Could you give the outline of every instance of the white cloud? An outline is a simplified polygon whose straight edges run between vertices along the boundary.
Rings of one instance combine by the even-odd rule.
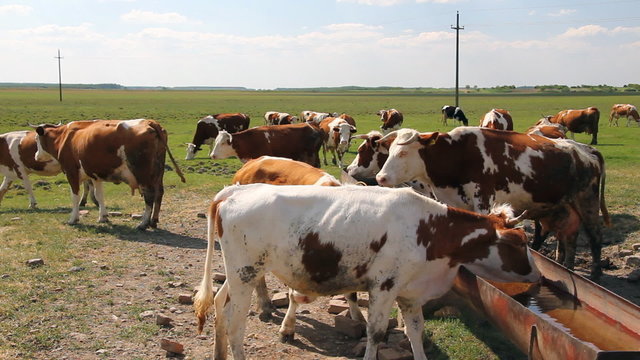
[[[24,5],[11,4],[9,5],[4,5],[0,6],[0,14],[9,14],[26,15],[30,13],[33,9],[32,7]]]
[[[129,12],[120,16],[121,20],[131,23],[152,24],[174,24],[183,23],[187,22],[187,18],[184,16],[174,12],[164,13],[158,13],[149,11],[137,10],[133,10]]]
[[[599,25],[587,25],[577,28],[570,28],[564,33],[558,36],[561,38],[580,38],[594,36],[600,34],[605,34],[609,32],[608,29]]]
[[[557,17],[566,16],[574,13],[577,11],[574,9],[560,9],[560,10],[554,13],[549,13],[548,15],[553,17]]]
[[[337,2],[354,3],[362,5],[377,6],[391,6],[406,2],[406,0],[337,0]]]

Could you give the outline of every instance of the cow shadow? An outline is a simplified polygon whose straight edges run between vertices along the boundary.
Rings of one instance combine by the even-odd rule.
[[[143,231],[138,230],[133,224],[127,225],[109,223],[95,224],[87,224],[82,223],[73,225],[77,230],[91,234],[110,234],[121,240],[143,243],[148,243],[186,249],[207,249],[207,241],[200,238],[175,233],[162,229],[154,229]],[[216,241],[216,250],[221,249]]]
[[[626,241],[629,235],[640,230],[640,221],[636,216],[624,213],[626,214],[610,214],[612,227],[603,227],[603,245],[613,245],[623,243]]]

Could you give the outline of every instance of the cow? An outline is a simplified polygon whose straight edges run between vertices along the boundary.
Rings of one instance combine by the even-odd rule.
[[[168,153],[183,183],[185,180],[167,145],[167,133],[157,121],[148,119],[136,119],[134,120],[108,120],[74,121],[64,125],[41,125],[36,128],[36,138],[37,150],[34,157],[38,161],[47,161],[54,159],[59,162],[71,188],[72,210],[68,224],[77,224],[79,220],[79,185],[87,179],[92,182],[99,207],[98,222],[108,222],[107,212],[104,201],[102,181],[117,183],[124,182],[130,186],[133,195],[137,188],[145,200],[145,210],[137,229],[144,230],[149,227],[156,228],[158,223],[161,204],[164,191],[163,178],[165,163],[165,153]]]
[[[341,186],[341,183],[333,176],[317,168],[313,167],[308,164],[286,158],[265,156],[259,158],[250,160],[246,163],[237,171],[232,180],[232,184],[238,184],[243,185],[257,183],[263,183],[275,185],[307,185],[330,186]],[[273,311],[266,287],[266,283],[263,278],[257,283],[256,292],[258,296],[258,302],[262,311],[260,315],[261,319],[268,319]],[[363,316],[358,307],[357,302],[357,295],[354,293],[346,296],[349,306],[351,318],[365,321]],[[287,312],[287,316],[293,316],[295,322],[295,310]],[[295,298],[304,300],[303,294],[296,294]],[[291,336],[288,340],[294,340]]]
[[[598,109],[594,107],[588,107],[590,108],[575,110],[563,110],[552,116],[546,116],[547,120],[551,122],[563,125],[571,132],[572,139],[574,138],[574,134],[584,132],[592,135],[591,145],[597,145],[597,136],[600,113]]]
[[[437,198],[447,204],[479,212],[486,212],[495,203],[510,203],[516,211],[527,211],[530,219],[539,220],[545,232],[554,231],[558,241],[557,260],[568,268],[573,268],[578,231],[581,222],[588,236],[593,260],[590,277],[597,279],[602,273],[600,262],[602,235],[599,214],[600,209],[606,225],[611,224],[604,200],[604,158],[595,148],[571,140],[549,139],[544,137],[482,128],[460,127],[446,133],[434,132],[422,133],[409,129],[404,129],[386,136],[377,142],[388,149],[389,157],[375,179],[381,186],[392,186],[414,179],[429,185]]]
[[[37,204],[29,177],[30,174],[35,174],[41,176],[54,176],[58,174],[62,171],[59,163],[53,159],[43,162],[35,160],[35,154],[37,150],[35,131],[14,131],[0,135],[0,173],[5,177],[0,188],[0,203],[14,180],[18,179],[22,180],[24,187],[28,194],[30,202],[29,208],[33,209],[37,208]],[[93,202],[97,204],[90,182],[83,182],[83,194],[81,198],[80,207],[86,204],[88,194],[91,194]]]
[[[360,134],[352,136],[355,139],[361,139],[365,141],[358,147],[356,156],[350,165],[347,166],[346,171],[348,175],[358,180],[367,182],[364,179],[370,179],[375,177],[375,176],[382,167],[388,156],[386,148],[379,146],[378,141],[384,136],[380,131],[373,130],[366,134]]]
[[[192,143],[187,143],[187,152],[185,160],[189,160],[194,158],[196,152],[201,150],[201,146],[204,144],[210,145],[211,149],[213,146],[213,142],[221,130],[224,130],[230,133],[234,133],[240,131],[248,129],[250,121],[250,119],[248,115],[241,113],[223,113],[221,114],[209,115],[203,118],[198,121]]]
[[[289,113],[270,111],[265,113],[264,117],[265,119],[265,125],[282,125],[289,124],[298,123],[298,117],[290,115]]]
[[[549,122],[546,118],[542,118],[533,126],[528,128],[525,132],[525,134],[530,134],[542,136],[549,138],[556,139],[566,139],[566,134],[567,130],[565,126],[558,124]]]
[[[306,123],[307,122],[314,123],[314,124],[319,125],[321,121],[328,117],[330,117],[335,114],[333,114],[322,112],[318,112],[307,110],[302,112],[302,117]]]
[[[340,118],[328,117],[321,121],[319,127],[322,131],[324,135],[323,138],[322,148],[324,164],[327,165],[326,154],[327,150],[331,151],[333,158],[333,163],[342,169],[342,159],[350,144],[351,134],[356,132],[356,128],[348,123],[347,120]]]
[[[233,134],[223,131],[218,134],[213,149],[210,154],[211,159],[223,159],[228,157],[235,156],[243,162],[265,155],[284,157],[304,162],[316,167],[320,167],[320,161],[318,153],[323,141],[323,132],[315,126],[307,123],[283,125],[277,127],[269,126],[262,126],[249,129]]]
[[[399,111],[395,109],[391,109],[387,110],[383,109],[377,112],[376,115],[380,116],[380,120],[383,124],[379,127],[385,135],[386,134],[397,129],[401,128],[403,121],[403,114]]]
[[[465,115],[461,108],[456,106],[444,105],[441,110],[442,114],[442,121],[443,125],[447,125],[447,119],[454,119],[460,122],[465,126],[468,126],[468,120]]]
[[[193,302],[200,332],[203,328],[208,310],[213,304],[215,311],[214,359],[226,359],[228,342],[234,359],[244,359],[243,341],[251,292],[265,272],[271,272],[284,283],[310,298],[354,291],[368,291],[370,300],[368,310],[366,360],[376,359],[378,345],[385,337],[389,315],[393,302],[397,300],[406,323],[405,332],[410,342],[415,359],[426,359],[422,338],[424,322],[421,306],[429,300],[441,296],[451,288],[460,266],[493,281],[537,282],[540,274],[526,245],[527,238],[523,230],[513,226],[522,218],[515,218],[507,205],[487,216],[451,207],[417,194],[408,189],[350,186],[324,188],[312,186],[276,186],[264,184],[228,186],[216,195],[209,209],[208,224],[208,245],[203,279]],[[214,299],[211,277],[213,262],[214,243],[217,238],[221,248],[227,277]],[[295,324],[283,321],[279,331],[283,337],[293,333]]]
[[[618,126],[618,119],[621,117],[627,117],[627,127],[629,127],[632,120],[635,120],[640,127],[640,116],[637,109],[634,105],[628,104],[615,104],[612,108],[610,115],[609,122],[609,126],[613,125]]]
[[[480,123],[480,127],[490,128],[491,129],[513,131],[513,122],[512,118],[510,114],[507,110],[494,108],[485,114],[483,118]]]

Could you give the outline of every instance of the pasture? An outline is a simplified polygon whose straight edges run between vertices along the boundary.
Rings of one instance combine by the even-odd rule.
[[[28,128],[28,124],[68,122],[74,120],[151,118],[159,121],[168,132],[170,149],[188,179],[182,184],[174,171],[165,171],[165,196],[158,230],[140,233],[129,215],[142,213],[144,201],[137,195],[131,196],[127,185],[105,184],[105,199],[108,210],[120,212],[124,216],[112,216],[110,224],[97,224],[98,209],[91,204],[77,226],[65,225],[70,209],[69,187],[63,174],[49,178],[32,177],[39,209],[29,210],[27,193],[14,185],[0,205],[0,358],[145,359],[165,356],[159,345],[160,338],[170,338],[185,344],[187,357],[202,359],[210,350],[211,336],[195,337],[195,318],[190,305],[180,305],[177,300],[178,294],[189,294],[201,278],[206,246],[206,221],[197,215],[204,212],[215,193],[228,183],[241,164],[236,158],[212,162],[208,157],[209,147],[205,145],[194,160],[185,161],[185,143],[191,141],[197,120],[206,115],[225,112],[243,112],[251,117],[251,126],[263,125],[265,111],[281,111],[297,115],[304,110],[346,112],[355,118],[359,134],[380,128],[376,110],[394,108],[404,113],[404,126],[424,131],[448,131],[457,125],[452,119],[447,126],[441,124],[441,106],[453,103],[452,96],[435,96],[406,92],[368,92],[318,93],[309,92],[127,91],[65,90],[63,103],[59,102],[56,90],[0,90],[0,133]],[[640,242],[640,192],[635,181],[640,174],[640,128],[636,125],[613,128],[607,126],[611,105],[618,103],[639,104],[639,96],[468,96],[462,95],[461,104],[472,125],[477,125],[484,113],[494,107],[508,109],[513,116],[515,130],[523,131],[544,115],[550,115],[564,109],[596,106],[601,113],[597,148],[603,153],[606,163],[606,200],[614,226],[604,231],[605,245],[602,258],[610,258],[618,269],[605,269],[603,284],[640,304],[640,290],[618,277],[630,272],[616,256],[618,251]],[[310,313],[299,317],[297,346],[279,344],[276,323],[259,323],[256,315],[246,331],[251,335],[245,342],[249,357],[347,357],[355,342],[334,333],[324,306],[316,306]],[[429,359],[518,359],[524,357],[503,341],[489,338],[486,322],[469,314],[461,317],[431,318],[424,324],[433,341],[428,350]],[[168,314],[175,320],[172,327],[163,327],[140,315],[149,310]],[[580,272],[588,269],[588,251],[584,248],[579,251],[586,261],[576,263]],[[42,258],[46,264],[34,268],[24,265],[31,258]],[[345,156],[345,163],[352,162],[358,141]],[[591,135],[577,134],[576,141],[588,143]],[[330,165],[323,168],[339,177],[339,168]],[[216,263],[217,271],[223,271],[222,263]],[[213,332],[212,325],[207,324],[208,335]]]

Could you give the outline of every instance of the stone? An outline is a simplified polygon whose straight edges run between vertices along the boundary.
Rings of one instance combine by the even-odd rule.
[[[204,213],[197,213],[197,217],[200,218],[206,218],[206,214]]]
[[[366,351],[367,342],[366,337],[364,337],[352,348],[351,352],[352,356],[357,357],[363,357]]]
[[[0,277],[0,279],[6,279],[10,277],[10,275],[8,274],[2,274]]]
[[[163,314],[157,314],[156,317],[156,324],[162,326],[170,326],[173,320],[173,319]]]
[[[640,267],[640,256],[636,256],[627,256],[625,259],[626,265],[633,267]]]
[[[152,310],[148,310],[139,314],[139,317],[143,319],[149,318],[153,317],[154,313],[154,311]]]
[[[212,274],[212,278],[214,282],[223,283],[226,279],[226,274],[216,272]]]
[[[119,211],[109,211],[108,214],[108,216],[119,217],[123,216],[123,213]]]
[[[331,300],[330,299],[329,304],[328,312],[332,314],[338,314],[346,309],[348,310],[349,307],[347,302],[346,301],[338,300]]]
[[[183,287],[184,285],[184,283],[182,282],[169,282],[168,285],[169,288],[174,288]]]
[[[12,220],[10,221],[19,221],[23,219],[20,217],[14,217],[10,219]]]
[[[337,331],[350,337],[358,339],[362,337],[366,330],[366,324],[357,320],[353,320],[345,316],[334,316],[334,322],[335,320],[334,326]]]
[[[184,346],[181,344],[177,342],[167,339],[161,339],[161,349],[162,349],[170,353],[179,354],[183,354],[184,352]]]
[[[274,306],[279,308],[282,307],[286,307],[289,305],[289,301],[288,292],[278,292],[272,296],[271,301],[273,305]]]
[[[89,212],[89,210],[84,209],[79,211],[79,215],[87,215]]]
[[[618,252],[618,256],[621,258],[622,258],[633,255],[635,253],[631,250],[629,250],[623,249]]]
[[[398,327],[399,323],[397,318],[389,318],[387,329],[392,329]]]
[[[131,214],[131,218],[134,219],[141,219],[142,217],[142,215],[140,214]]]
[[[30,267],[36,267],[44,265],[44,260],[40,258],[34,258],[36,259],[31,259],[26,261],[26,264]]]
[[[178,301],[181,305],[182,304],[188,305],[193,304],[193,299],[191,294],[179,294],[178,297]]]
[[[69,272],[78,272],[83,271],[86,269],[83,267],[78,266],[74,266],[69,269]]]
[[[363,307],[367,307],[368,309],[369,303],[369,297],[368,293],[359,293],[357,302],[358,306]]]
[[[632,246],[633,250],[637,252],[638,251],[640,251],[640,243],[636,243],[632,244]]]
[[[100,349],[95,352],[96,355],[100,355],[107,354],[108,351],[105,349]]]
[[[391,347],[387,348],[383,348],[378,350],[377,356],[378,360],[413,360],[413,354],[409,351],[403,349]]]

